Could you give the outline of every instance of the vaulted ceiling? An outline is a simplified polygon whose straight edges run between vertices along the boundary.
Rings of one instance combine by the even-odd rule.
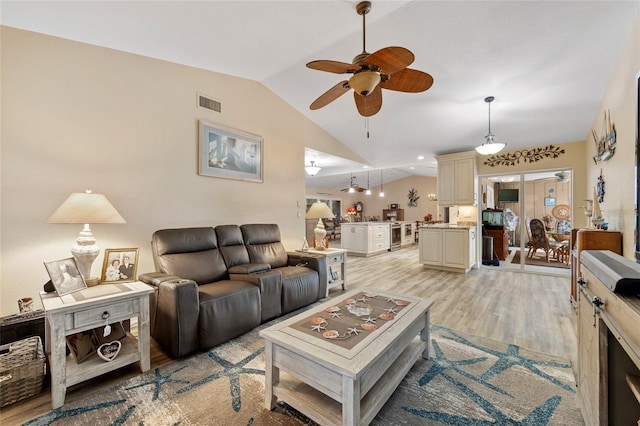
[[[433,155],[470,150],[481,143],[488,129],[488,110],[484,98],[492,94],[491,125],[497,141],[506,142],[508,150],[585,140],[623,44],[640,9],[640,1],[373,1],[371,11],[366,17],[366,50],[370,53],[387,46],[403,46],[415,53],[415,62],[409,67],[429,72],[434,78],[433,88],[419,94],[383,91],[383,108],[366,122],[356,109],[350,92],[315,112],[309,109],[311,102],[345,77],[309,69],[304,64],[317,58],[349,62],[362,51],[362,17],[355,12],[356,1],[95,1],[5,1],[0,2],[0,17],[2,24],[247,78],[259,81],[365,159],[373,170],[384,169],[386,176],[435,175]],[[345,187],[350,171],[365,176],[361,165],[336,159],[318,150],[308,152],[306,160],[314,159],[323,171],[306,181],[310,186]],[[372,173],[372,186],[376,185],[377,173]]]

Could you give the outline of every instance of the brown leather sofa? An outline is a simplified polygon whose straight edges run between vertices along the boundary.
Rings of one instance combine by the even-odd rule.
[[[325,258],[302,252],[288,253],[282,244],[278,224],[250,224],[246,225],[224,225],[213,227],[156,230],[152,237],[152,249],[156,272],[141,275],[138,279],[156,288],[150,300],[151,322],[151,336],[175,358],[199,350],[205,350],[238,336],[271,319],[308,305],[324,297],[326,290],[326,269]]]

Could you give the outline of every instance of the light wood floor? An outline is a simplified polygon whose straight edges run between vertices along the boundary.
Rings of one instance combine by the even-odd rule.
[[[475,335],[513,344],[570,359],[575,365],[576,343],[576,315],[569,301],[569,278],[513,272],[487,267],[472,270],[465,275],[425,269],[418,262],[418,248],[414,246],[366,258],[349,256],[347,264],[347,289],[370,287],[434,299],[431,315],[432,323]],[[51,410],[49,389],[45,388],[41,394],[21,402],[0,409],[0,424],[5,425],[19,424]],[[135,365],[73,387],[67,391],[66,402],[77,400],[92,392],[110,387],[141,372]],[[172,361],[152,339],[151,344],[151,367],[155,368]],[[329,297],[338,296],[343,290],[333,288]]]

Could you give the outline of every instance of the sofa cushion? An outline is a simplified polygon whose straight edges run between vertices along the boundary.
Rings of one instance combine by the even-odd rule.
[[[200,349],[207,349],[222,343],[240,335],[258,326],[261,322],[261,301],[258,287],[248,282],[224,280],[209,284],[198,286],[200,310],[199,320],[200,340]]]
[[[236,265],[249,264],[250,260],[249,255],[245,246],[242,233],[240,227],[237,225],[218,225],[215,229],[218,244],[228,269]]]
[[[317,272],[310,268],[302,266],[289,266],[275,269],[282,273],[282,313],[287,313],[304,306],[311,304],[318,300],[319,288],[319,281]]]
[[[250,263],[269,263],[273,269],[287,265],[288,257],[281,239],[279,228],[277,224],[247,224],[240,226],[245,245],[250,258]]]
[[[177,276],[184,279],[191,279],[200,285],[228,278],[227,268],[222,255],[218,247],[216,235],[213,227],[203,228],[169,229],[156,231],[152,238],[152,245],[155,255],[156,267],[161,272]]]

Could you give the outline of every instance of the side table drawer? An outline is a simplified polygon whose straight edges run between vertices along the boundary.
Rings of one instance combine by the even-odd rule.
[[[106,305],[102,307],[89,309],[72,313],[74,328],[82,327],[88,325],[95,324],[98,326],[105,323],[104,312],[108,313],[108,317],[107,320],[111,319],[134,316],[137,310],[134,304],[134,300],[129,300],[125,301]]]
[[[337,254],[326,255],[328,256],[326,258],[327,264],[333,264],[342,263],[344,258],[343,253],[339,253]]]

